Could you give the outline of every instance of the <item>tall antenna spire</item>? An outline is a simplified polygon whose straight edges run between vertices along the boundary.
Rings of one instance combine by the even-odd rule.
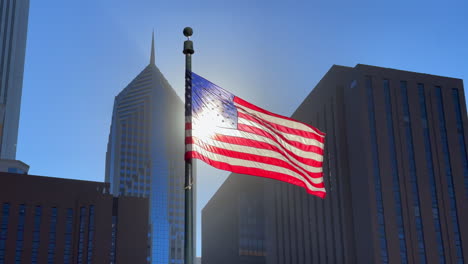
[[[151,51],[150,64],[155,65],[155,58],[154,43],[154,30],[153,28],[152,38]]]

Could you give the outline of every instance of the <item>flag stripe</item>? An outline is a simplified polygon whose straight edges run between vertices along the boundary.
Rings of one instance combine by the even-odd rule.
[[[299,163],[318,168],[322,168],[324,162],[309,158],[305,158],[297,155],[283,148],[278,144],[274,143],[272,144],[261,141],[250,139],[248,138],[234,137],[218,134],[212,137],[215,140],[222,142],[239,145],[246,146],[253,146],[260,149],[266,149],[280,153],[281,155],[290,159],[294,162]],[[316,154],[312,154],[320,158],[322,158],[322,156]]]
[[[227,156],[238,158],[244,158],[249,160],[277,165],[294,170],[298,173],[302,173],[304,177],[320,178],[320,180],[311,180],[315,183],[322,182],[321,176],[322,174],[322,168],[313,167],[303,164],[297,164],[275,151],[263,149],[259,149],[255,147],[249,147],[232,144],[209,139],[201,139],[194,137],[187,139],[186,144],[196,144],[211,152]]]
[[[308,144],[305,144],[297,140],[293,140],[289,139],[282,133],[280,133],[266,126],[259,122],[253,122],[249,120],[242,118],[238,118],[238,130],[240,125],[248,125],[248,126],[257,128],[261,130],[263,130],[267,133],[275,137],[275,138],[279,138],[286,143],[297,148],[308,151],[309,150],[318,149],[323,150],[323,144],[315,140],[310,140],[309,138]]]
[[[215,157],[221,161],[229,161],[228,163],[241,166],[248,165],[245,167],[253,167],[249,165],[255,163],[258,168],[285,173],[294,176],[302,181],[306,181],[308,185],[314,186],[316,188],[324,188],[322,177],[317,177],[313,178],[291,166],[286,162],[272,158],[262,157],[257,155],[241,153],[234,151],[222,149],[204,144],[204,142],[197,142],[197,144],[192,144],[192,151],[197,152],[201,154],[212,158]],[[316,175],[322,175],[322,173],[316,173]]]
[[[299,161],[303,163],[308,164],[312,166],[318,162],[322,163],[323,159],[323,155],[320,153],[309,152],[297,149],[293,147],[288,149],[283,145],[275,139],[244,131],[220,128],[218,127],[215,134],[210,137],[216,137],[217,140],[224,142],[242,145],[256,144],[260,147],[267,148],[272,148],[267,146],[268,145],[279,148]],[[188,136],[195,136],[202,137],[204,134],[195,129],[188,131]]]
[[[256,115],[264,119],[275,123],[287,125],[289,127],[306,131],[312,132],[324,138],[325,134],[317,129],[309,125],[290,118],[273,113],[256,106],[238,97],[234,97],[234,101],[235,103],[251,109],[251,111],[255,111]]]
[[[285,146],[286,148],[291,150],[296,149],[308,152],[311,152],[323,155],[323,150],[320,146],[306,145],[296,141],[292,141],[285,138],[281,135],[279,135],[262,125],[255,123],[249,122],[245,122],[244,119],[239,118],[238,125],[238,129],[243,131],[253,133],[265,137],[269,138],[276,141],[280,144]]]
[[[274,165],[274,168],[268,169],[274,171],[278,171],[292,175],[300,179],[317,188],[323,188],[324,186],[323,180],[321,172],[317,173],[313,173],[314,177],[309,176],[306,172],[302,172],[296,168],[284,161],[272,158],[267,158],[256,155],[250,154],[241,153],[233,151],[218,148],[207,145],[202,142],[197,142],[201,144],[194,144],[191,146],[192,150],[204,155],[210,155],[210,157],[234,158],[234,159],[246,161],[250,161],[258,164],[259,168],[269,168]],[[250,167],[248,163],[242,163],[248,165],[245,167]],[[242,165],[241,163],[236,165]],[[295,174],[291,174],[292,171]]]
[[[308,146],[311,145],[319,147],[323,149],[323,138],[317,141],[316,136],[310,137],[304,134],[307,133],[302,131],[301,130],[300,134],[293,134],[279,130],[271,124],[274,124],[272,123],[251,115],[240,109],[238,113],[238,118],[240,119],[249,120],[245,122],[247,123],[249,121],[266,127],[275,133],[282,136],[288,140],[298,142]]]
[[[242,107],[238,107],[239,113],[238,111],[238,116],[242,118],[250,120],[256,122],[261,122],[265,124],[267,124],[271,127],[281,132],[286,133],[291,135],[303,137],[309,139],[314,139],[321,143],[325,142],[324,141],[324,137],[319,136],[315,133],[293,128],[275,123],[254,115],[255,114],[249,113],[249,110]]]
[[[252,168],[241,166],[232,165],[225,162],[221,162],[216,160],[212,160],[208,157],[204,156],[197,152],[187,152],[185,156],[199,159],[210,165],[219,169],[230,171],[236,173],[242,174],[246,174],[273,179],[285,182],[299,186],[304,187],[308,193],[318,196],[325,199],[326,193],[324,188],[310,188],[303,182],[289,175],[276,172],[268,171],[256,168]]]
[[[231,157],[212,152],[197,145],[192,145],[192,151],[197,152],[213,160],[225,162],[232,165],[243,166],[253,168],[257,168],[269,171],[277,172],[287,174],[292,176],[302,181],[307,185],[316,188],[320,188],[319,186],[315,186],[305,176],[294,171],[288,168],[282,167],[277,165],[257,162],[241,158]]]
[[[293,157],[287,153],[275,147],[268,144],[260,144],[263,142],[253,141],[247,141],[247,144],[239,144],[238,140],[245,140],[237,137],[232,137],[219,134],[215,136],[210,138],[195,136],[189,137],[186,139],[186,143],[193,142],[192,138],[196,138],[203,141],[207,144],[214,146],[221,146],[230,149],[234,149],[240,152],[261,154],[270,157],[280,157],[295,165],[300,167],[305,170],[309,171],[313,173],[322,171],[322,162],[318,162],[313,160],[312,164],[307,162],[302,162],[297,160]]]
[[[288,182],[294,181],[302,184],[300,185],[310,190],[319,191],[325,191],[324,187],[316,187],[312,185],[301,176],[287,169],[273,165],[269,165],[259,166],[260,164],[253,162],[232,158],[220,155],[213,155],[206,151],[202,149],[198,149],[187,153],[186,155],[203,160],[211,165],[215,162],[225,163],[229,169],[225,169],[227,170],[239,173],[244,173],[242,172],[234,171],[233,168],[248,170],[250,173],[249,174],[257,176],[278,179],[284,178],[284,176],[288,176]],[[193,146],[196,148],[196,145]]]
[[[243,113],[239,113],[239,117],[245,120],[248,120],[256,123],[266,128],[261,121],[259,123],[258,119],[255,118],[251,116],[247,115]],[[186,118],[185,129],[188,130],[192,129],[192,123],[190,123],[190,119]],[[318,140],[314,146],[319,147],[317,148],[323,149],[324,141],[323,137],[320,142]],[[317,150],[316,153],[323,154],[323,150]],[[243,121],[240,123],[250,124],[252,124],[247,121]],[[297,142],[302,143],[306,145],[310,145],[299,141]],[[288,134],[282,133],[280,134],[282,135],[286,135]],[[196,122],[196,119],[192,121]],[[271,131],[272,131],[272,129],[268,129]],[[298,134],[296,137],[299,136]],[[269,123],[267,122],[266,122],[267,124]],[[314,144],[310,144],[311,145],[313,145]],[[306,137],[301,137],[304,138]]]

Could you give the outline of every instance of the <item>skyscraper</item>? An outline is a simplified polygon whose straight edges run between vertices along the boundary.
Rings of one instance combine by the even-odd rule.
[[[111,183],[111,193],[116,196],[122,195],[142,197],[149,197],[150,215],[150,241],[148,259],[151,263],[183,263],[184,213],[184,115],[182,102],[155,64],[154,39],[153,34],[150,62],[136,78],[115,97],[112,120],[106,157],[106,182]]]
[[[22,88],[25,56],[29,7],[29,0],[0,0],[0,159],[15,160],[17,144]]]
[[[238,251],[231,250],[227,259],[234,259],[236,254],[250,259],[249,263],[275,264],[302,263],[466,263],[468,259],[468,196],[467,119],[463,82],[459,79],[358,64],[356,67],[333,66],[295,112],[292,117],[315,126],[327,134],[324,159],[324,179],[328,196],[323,200],[307,194],[300,188],[279,182],[232,174],[203,210],[203,258],[206,264],[216,263],[222,248],[238,248]],[[226,244],[211,244],[204,239],[217,240],[222,235]],[[262,232],[249,231],[256,222],[261,222]],[[225,214],[217,215],[218,208],[223,208]],[[261,213],[250,213],[246,206]]]

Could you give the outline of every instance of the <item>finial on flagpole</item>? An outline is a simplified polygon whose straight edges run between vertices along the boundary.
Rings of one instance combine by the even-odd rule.
[[[190,27],[185,27],[183,31],[184,36],[185,36],[189,39],[190,37],[190,35],[191,37],[193,33],[193,29]]]
[[[190,35],[191,37],[193,33],[193,29],[189,27],[185,27],[183,31],[184,36],[188,37],[186,41],[184,41],[184,48],[183,52],[185,55],[189,55],[194,54],[193,43],[190,39]]]

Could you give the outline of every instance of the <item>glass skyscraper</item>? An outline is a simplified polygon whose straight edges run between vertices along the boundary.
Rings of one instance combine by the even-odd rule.
[[[21,101],[23,78],[25,56],[27,32],[29,7],[29,0],[15,1],[17,0],[0,0],[0,159],[16,160],[16,152]]]
[[[116,196],[123,195],[141,197],[148,197],[150,201],[150,229],[148,233],[150,244],[148,248],[148,263],[183,263],[184,213],[184,115],[182,102],[155,64],[154,41],[153,35],[150,63],[127,87],[123,89],[115,99],[106,158],[106,180],[111,186],[111,193]]]

